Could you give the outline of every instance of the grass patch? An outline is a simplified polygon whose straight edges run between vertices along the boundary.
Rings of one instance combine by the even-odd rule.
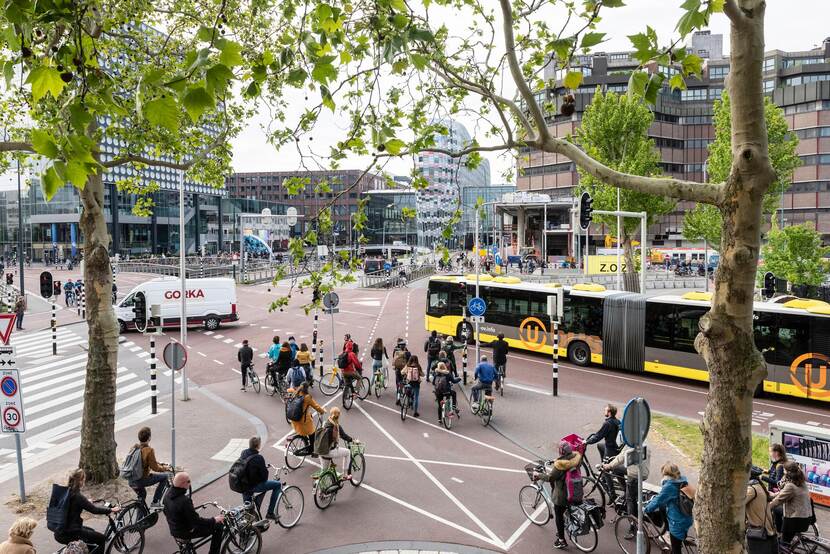
[[[693,462],[696,468],[700,468],[703,450],[703,439],[698,422],[659,414],[652,413],[652,422],[651,431],[670,443]],[[753,464],[765,468],[769,463],[768,451],[769,447],[769,438],[764,435],[752,434],[752,456]]]

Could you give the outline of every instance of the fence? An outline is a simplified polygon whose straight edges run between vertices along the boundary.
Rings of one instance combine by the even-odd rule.
[[[388,275],[385,270],[365,274],[360,277],[360,286],[364,288],[389,288],[402,285],[402,280],[398,273],[401,265],[391,271]],[[435,273],[436,270],[434,264],[425,264],[410,270],[405,268],[407,282],[412,282],[429,276]]]
[[[272,281],[281,267],[285,268],[284,278],[289,278],[304,273],[289,265],[280,266],[270,264],[266,262],[250,262],[245,265],[244,275],[237,264],[218,265],[214,264],[189,264],[185,266],[186,278],[212,278],[221,277],[232,278],[239,284],[252,284]],[[180,277],[178,261],[158,263],[159,259],[152,262],[143,262],[131,261],[118,263],[119,272],[147,273],[165,276]]]

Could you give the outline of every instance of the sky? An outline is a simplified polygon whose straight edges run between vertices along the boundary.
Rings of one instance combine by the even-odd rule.
[[[766,21],[766,50],[807,50],[819,45],[830,35],[830,0],[767,0]],[[605,10],[597,31],[605,32],[608,40],[594,50],[606,52],[631,49],[627,36],[645,30],[645,25],[649,25],[657,31],[661,44],[667,43],[682,12],[679,8],[682,0],[627,0],[625,7]],[[300,169],[299,157],[293,145],[278,151],[267,142],[262,127],[268,123],[267,114],[261,113],[249,121],[242,133],[233,142],[233,167],[236,172],[255,171],[287,171]],[[315,152],[326,152],[326,146],[335,142],[344,135],[345,123],[335,115],[327,118],[314,135]],[[484,153],[490,162],[493,182],[503,182],[502,174],[513,170],[513,158]],[[719,13],[711,20],[710,32],[724,34],[724,51],[729,54],[728,19]],[[408,175],[411,171],[411,160],[393,160],[384,169],[393,174]],[[359,169],[366,167],[369,159],[356,157],[342,162],[340,167]],[[471,132],[475,123],[469,118],[458,118]],[[303,104],[302,93],[292,95],[292,100]],[[450,31],[454,31],[452,24],[462,18],[447,18]],[[484,0],[491,2],[495,8],[498,0]],[[459,33],[464,28],[457,23]],[[314,99],[313,92],[309,101]]]

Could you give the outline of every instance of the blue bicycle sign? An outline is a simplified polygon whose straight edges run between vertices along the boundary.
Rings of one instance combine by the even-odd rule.
[[[469,315],[474,316],[483,316],[486,311],[486,302],[482,298],[478,297],[474,297],[468,301],[468,309]]]

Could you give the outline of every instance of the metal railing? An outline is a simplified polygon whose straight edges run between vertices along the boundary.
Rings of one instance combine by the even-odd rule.
[[[210,264],[198,264],[199,258],[188,258],[198,263],[189,263],[185,266],[186,278],[215,278],[219,277],[232,278],[239,284],[252,284],[272,281],[281,267],[285,268],[284,278],[288,278],[304,273],[291,265],[276,265],[265,262],[247,262],[244,272],[240,272],[239,266],[235,264],[218,265]],[[168,261],[153,260],[152,262],[141,262],[135,261],[121,262],[117,265],[120,272],[145,273],[164,276],[175,277],[180,276],[178,260]]]
[[[384,270],[365,274],[360,277],[360,286],[364,288],[390,288],[403,285],[403,280],[399,274],[401,266],[394,268],[388,273]],[[436,272],[436,267],[432,264],[424,264],[413,269],[403,266],[406,271],[406,282],[411,282],[428,277]]]

